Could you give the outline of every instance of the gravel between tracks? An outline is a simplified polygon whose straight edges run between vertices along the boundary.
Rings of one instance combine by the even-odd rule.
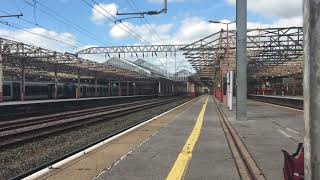
[[[115,132],[121,128],[130,126],[136,123],[149,119],[191,99],[186,98],[178,101],[156,107],[143,111],[134,113],[121,117],[102,122],[59,134],[35,140],[35,141],[16,147],[8,148],[10,149],[1,150],[0,155],[0,179],[9,179],[20,174],[47,162],[51,161],[63,155],[71,152],[79,148],[87,145],[111,134]]]

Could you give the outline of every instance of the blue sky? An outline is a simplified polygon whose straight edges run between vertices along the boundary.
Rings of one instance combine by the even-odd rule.
[[[28,22],[15,18],[0,18],[2,23],[8,22],[11,26],[0,24],[0,36],[6,37],[60,51],[69,51],[73,52],[85,47],[91,46],[125,45],[142,44],[138,40],[134,38],[129,34],[120,27],[116,25],[87,5],[84,1],[94,4],[91,0],[1,0],[0,15],[5,15],[5,12],[12,14],[18,14],[22,12],[24,16],[22,18],[30,22]],[[133,19],[123,22],[127,27],[143,39],[153,44],[160,44],[189,43],[212,33],[224,27],[222,25],[210,24],[206,22],[209,20],[235,20],[235,0],[169,0],[168,9],[168,13],[155,16],[148,16],[144,19]],[[255,28],[261,26],[294,26],[301,25],[301,10],[302,0],[248,0],[248,28]],[[114,15],[117,10],[120,12],[132,12],[136,8],[142,11],[153,10],[158,10],[162,8],[162,0],[94,0]],[[55,18],[65,18],[73,22],[71,23],[62,23]],[[31,32],[42,35],[40,36],[30,33]],[[54,10],[57,14],[55,14],[50,10]],[[43,37],[50,37],[53,39],[48,39]],[[32,7],[35,2],[36,8]],[[51,40],[56,38],[58,41]],[[52,14],[49,16],[45,13]]]
[[[151,23],[162,24],[166,24],[171,22],[175,23],[175,28],[179,27],[182,20],[188,17],[203,17],[203,19],[234,19],[235,14],[234,7],[229,5],[223,0],[218,0],[212,3],[212,0],[191,0],[186,3],[178,2],[169,2],[168,13],[163,15],[147,17],[147,21]],[[129,38],[119,41],[118,39],[114,39],[109,35],[108,30],[111,26],[109,21],[98,25],[91,21],[92,8],[80,0],[39,0],[39,1],[75,23],[89,30],[96,35],[99,39],[120,45],[121,44],[135,43],[136,42]],[[94,44],[103,45],[98,42],[84,35],[64,24],[45,14],[38,9],[36,9],[34,14],[34,8],[28,4],[23,0],[3,0],[2,5],[0,10],[2,10],[13,14],[22,12],[24,14],[23,18],[24,18],[58,32],[72,32],[78,39],[90,44]],[[135,2],[136,7],[140,10],[157,10],[163,7],[161,3],[154,3],[143,0],[131,0]],[[110,3],[115,3],[119,8],[119,12],[128,12],[133,11],[127,0],[115,0],[104,1],[100,0],[99,3],[109,4]],[[14,18],[7,18],[2,20],[21,24],[22,27],[29,28],[36,27],[34,24],[25,23]],[[135,24],[140,25],[146,21],[139,19],[128,20],[128,21]],[[41,4],[36,4],[37,8],[46,9]],[[26,0],[32,4],[33,4],[33,0]],[[8,28],[2,25],[1,28]]]

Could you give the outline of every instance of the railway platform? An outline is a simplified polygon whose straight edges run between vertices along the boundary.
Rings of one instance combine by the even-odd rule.
[[[267,179],[282,179],[283,157],[281,150],[286,150],[291,153],[295,152],[299,142],[303,142],[304,128],[303,111],[296,109],[252,100],[248,100],[248,121],[239,121],[235,120],[236,116],[235,111],[226,110],[225,103],[218,103],[221,109],[237,132],[251,155]],[[276,97],[274,98],[288,99],[295,98],[300,99],[300,97]]]
[[[303,108],[303,96],[287,96],[269,95],[261,95],[249,94],[248,97],[250,99],[258,101],[267,102],[274,104],[290,107],[302,110]]]
[[[224,114],[236,132],[255,163],[262,172],[258,175],[263,179],[282,179],[282,171],[283,159],[281,149],[285,149],[290,152],[295,150],[298,143],[302,141],[303,127],[302,111],[285,108],[281,108],[277,106],[254,101],[249,101],[248,121],[240,122],[235,120],[234,112],[225,110],[224,104],[215,102],[212,96],[201,96],[170,111],[123,133],[95,149],[71,160],[51,166],[46,173],[30,175],[39,179],[109,179],[215,179],[243,179],[243,164],[239,163],[239,155],[235,153],[233,143],[221,119]]]

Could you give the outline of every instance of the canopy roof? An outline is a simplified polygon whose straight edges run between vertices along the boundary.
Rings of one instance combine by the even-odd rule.
[[[45,76],[53,76],[55,71],[65,78],[70,77],[75,77],[79,72],[82,77],[95,78],[113,78],[136,79],[143,79],[150,78],[145,71],[139,71],[128,69],[118,67],[111,64],[101,63],[96,62],[81,58],[74,54],[68,53],[62,53],[39,47],[3,38],[0,37],[0,53],[3,55],[4,71],[16,74],[20,73],[22,67],[24,66],[27,74],[41,74]]]

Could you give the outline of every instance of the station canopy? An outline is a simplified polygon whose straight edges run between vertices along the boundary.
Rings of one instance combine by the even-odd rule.
[[[211,81],[217,76],[217,72],[221,67],[224,73],[227,69],[236,71],[236,31],[231,29],[228,33],[224,29],[190,44],[162,45],[145,45],[125,46],[91,47],[80,51],[75,54],[67,53],[61,53],[11,40],[0,38],[1,54],[4,55],[4,70],[18,74],[22,66],[26,66],[26,73],[43,74],[50,76],[57,70],[60,76],[71,77],[80,72],[82,77],[113,78],[142,79],[165,76],[170,77],[175,75],[167,72],[160,68],[156,67],[143,59],[144,55],[149,53],[153,56],[157,56],[160,52],[166,55],[176,55],[177,52],[182,52],[187,61],[192,65],[200,79]],[[303,37],[302,27],[288,27],[286,28],[273,28],[251,29],[247,30],[247,51],[248,71],[249,77],[270,76],[284,76],[292,74],[302,73]],[[108,61],[104,63],[99,63],[78,57],[84,54],[103,54],[110,57],[111,54],[118,54],[119,58]],[[123,61],[120,57],[121,54],[130,54],[138,59],[134,62]],[[228,40],[228,49],[227,46],[227,38]]]
[[[56,71],[58,73],[60,78],[76,78],[80,72],[81,78],[95,78],[110,79],[114,78],[133,79],[150,79],[150,73],[145,69],[133,65],[129,66],[127,62],[126,66],[117,64],[115,62],[111,63],[100,63],[78,57],[76,54],[67,53],[62,53],[39,47],[3,38],[0,38],[0,52],[3,57],[3,69],[6,75],[20,75],[23,66],[26,74],[30,76],[42,76],[53,77]]]
[[[160,45],[111,46],[107,47],[91,47],[77,52],[80,54],[120,54],[118,55],[132,54],[137,57],[143,57],[147,53],[154,55],[161,53],[165,53],[166,56],[174,54],[177,52],[182,52],[187,61],[192,65],[196,72],[195,75],[204,80],[211,81],[216,77],[217,72],[221,67],[224,73],[227,69],[236,71],[236,30],[225,31],[224,29],[190,44]],[[250,77],[271,76],[283,76],[300,73],[303,71],[302,66],[303,44],[303,34],[302,27],[283,27],[281,28],[271,28],[249,29],[247,32],[247,51],[248,73]],[[228,40],[228,49],[227,46],[227,38]]]
[[[303,71],[303,62],[302,58],[303,54],[303,34],[302,27],[289,27],[287,28],[275,28],[253,29],[249,29],[247,32],[247,51],[248,73],[251,77],[268,76],[283,76],[300,73]],[[203,77],[214,77],[215,70],[222,68],[224,72],[227,69],[236,71],[236,31],[232,30],[227,33],[225,30],[220,31],[181,48],[185,56],[202,78]],[[227,35],[228,33],[228,52],[227,49]]]

